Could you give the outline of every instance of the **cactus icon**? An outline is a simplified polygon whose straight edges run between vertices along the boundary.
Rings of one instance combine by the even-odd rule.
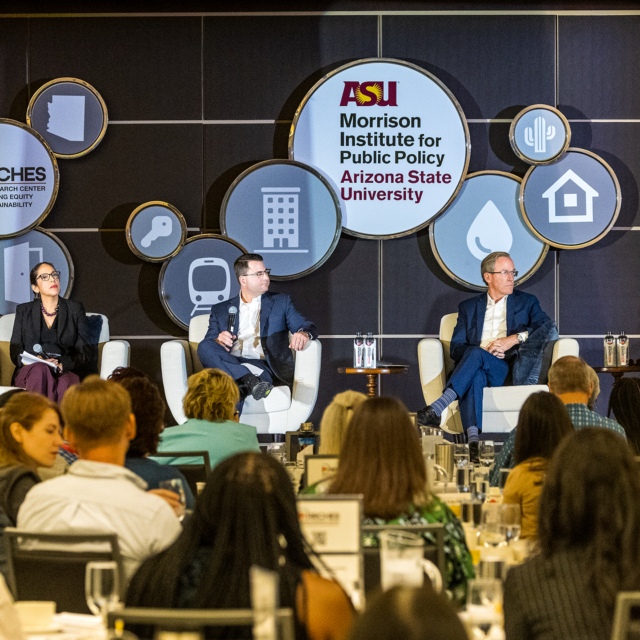
[[[547,128],[545,118],[539,115],[534,122],[534,127],[526,127],[525,132],[525,143],[529,146],[535,146],[535,153],[546,153],[546,140],[554,139],[556,132],[555,126],[551,125]]]

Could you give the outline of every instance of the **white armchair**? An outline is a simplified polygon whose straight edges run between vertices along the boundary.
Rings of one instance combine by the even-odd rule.
[[[308,419],[316,403],[318,392],[321,361],[321,344],[317,339],[308,342],[304,350],[294,354],[295,362],[293,392],[286,386],[276,386],[266,398],[258,401],[249,396],[245,401],[241,418],[242,423],[255,426],[260,434],[281,434],[299,429],[300,424]],[[201,315],[193,318],[189,325],[189,340],[173,340],[162,344],[161,349],[162,378],[168,405],[174,418],[179,425],[187,420],[183,410],[183,399],[187,389],[187,380],[189,376],[204,369],[197,355],[197,346],[205,337],[209,321],[209,315]]]
[[[450,357],[450,343],[457,320],[457,312],[442,317],[440,326],[439,339],[422,339],[418,345],[418,354],[420,379],[424,397],[427,404],[431,404],[443,393],[447,379],[454,367],[454,362]],[[483,432],[490,433],[509,432],[516,426],[520,409],[529,395],[539,391],[548,391],[547,385],[527,385],[523,386],[489,387],[485,388],[483,396]],[[457,400],[446,408],[442,415],[441,421],[442,429],[453,434],[462,433],[463,429]],[[569,355],[579,356],[579,345],[575,339],[565,338],[557,341],[553,348],[552,363],[561,357]]]
[[[118,367],[128,367],[130,360],[130,346],[128,342],[123,340],[110,340],[108,317],[100,314],[87,313],[86,316],[102,315],[102,326],[98,344],[99,353],[98,370],[101,378],[105,379]],[[10,342],[15,320],[15,314],[8,314],[0,317],[0,386],[0,394],[12,388],[11,381],[15,367],[10,358]]]

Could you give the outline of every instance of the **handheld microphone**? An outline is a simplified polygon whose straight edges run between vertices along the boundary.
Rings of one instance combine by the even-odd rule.
[[[52,356],[51,356],[44,350],[40,344],[36,344],[33,346],[33,350],[36,354],[40,355],[44,355],[47,359],[52,359]]]
[[[236,317],[238,311],[237,307],[233,306],[231,306],[228,311],[229,311],[229,315],[228,319],[227,330],[229,333],[233,333],[233,328],[235,323]]]

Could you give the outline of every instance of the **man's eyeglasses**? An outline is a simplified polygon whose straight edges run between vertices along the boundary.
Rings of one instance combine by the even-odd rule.
[[[502,270],[504,271],[494,272],[488,272],[486,273],[496,274],[500,274],[504,276],[511,276],[515,279],[518,275],[518,271],[514,270],[512,271]]]
[[[40,274],[36,279],[40,279],[44,282],[48,282],[51,278],[54,280],[59,280],[61,275],[60,272],[55,271],[49,274],[47,273]]]
[[[271,270],[272,269],[265,269],[267,270],[256,272],[257,273],[252,273],[242,274],[245,276],[256,276],[260,278],[261,278],[265,276],[269,277]]]

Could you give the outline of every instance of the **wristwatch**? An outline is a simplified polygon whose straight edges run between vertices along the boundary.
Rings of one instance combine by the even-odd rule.
[[[519,344],[523,344],[525,342],[525,338],[523,333],[519,333],[518,335],[517,333],[517,337]]]

